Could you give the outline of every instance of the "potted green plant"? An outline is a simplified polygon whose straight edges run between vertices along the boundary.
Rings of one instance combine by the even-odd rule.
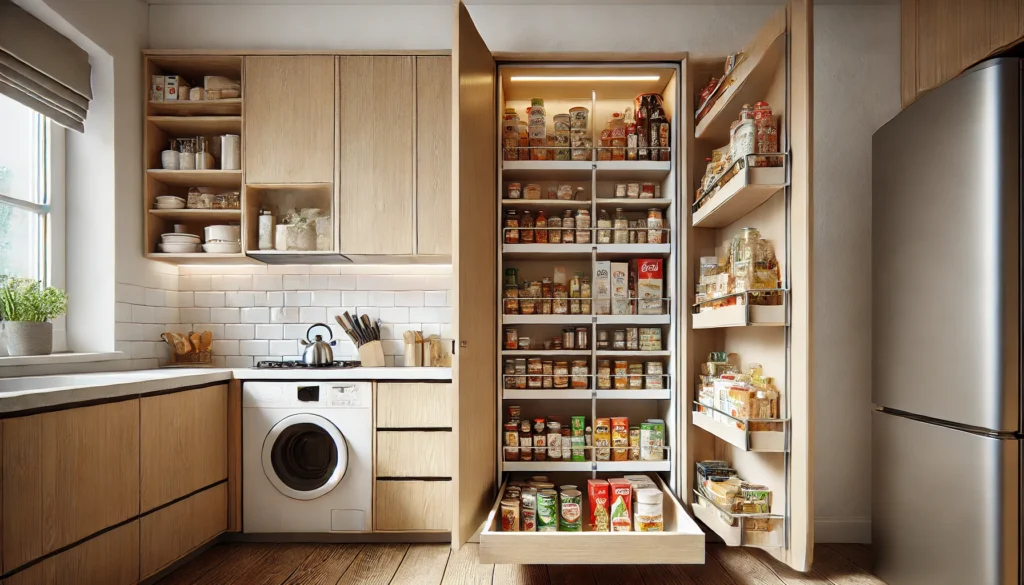
[[[47,355],[52,353],[52,325],[51,320],[66,313],[67,307],[67,296],[64,290],[52,287],[43,287],[40,282],[33,279],[3,277],[0,281],[0,315],[3,319],[8,355],[17,356]]]

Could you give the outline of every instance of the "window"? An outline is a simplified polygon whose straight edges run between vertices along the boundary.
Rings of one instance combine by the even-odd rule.
[[[64,287],[63,256],[64,232],[63,213],[64,129],[43,116],[13,100],[0,95],[0,197],[0,274],[40,279],[46,284]]]

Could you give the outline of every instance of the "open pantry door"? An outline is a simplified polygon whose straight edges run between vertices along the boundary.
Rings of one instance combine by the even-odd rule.
[[[457,0],[454,5],[452,120],[453,152],[452,164],[453,213],[453,332],[458,343],[453,360],[453,380],[456,397],[455,427],[453,437],[458,466],[453,478],[453,509],[452,545],[456,550],[472,537],[485,520],[493,499],[496,471],[496,414],[495,393],[496,367],[494,357],[497,347],[496,304],[497,237],[495,199],[497,146],[495,100],[496,64],[462,2]]]

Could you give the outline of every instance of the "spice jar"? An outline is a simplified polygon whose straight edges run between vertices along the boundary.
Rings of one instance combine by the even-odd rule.
[[[588,328],[584,327],[577,327],[575,331],[575,339],[576,349],[584,350],[588,349]]]
[[[579,201],[585,201],[586,197],[585,192],[583,187],[577,187],[573,195],[573,199]]]
[[[607,244],[611,243],[612,236],[611,235],[612,221],[607,210],[605,209],[600,209],[598,213],[597,226],[597,244]]]
[[[522,420],[519,424],[519,434],[520,460],[525,461],[533,461],[533,456],[532,441],[531,424],[529,420]]]
[[[590,211],[585,209],[581,209],[577,211],[575,219],[576,229],[575,239],[577,243],[583,244],[587,244],[591,242],[590,232],[591,224],[591,218]]]
[[[613,239],[615,244],[624,244],[629,243],[629,222],[624,212],[623,208],[616,208],[613,220],[613,226],[614,232]]]
[[[536,243],[548,243],[547,217],[542,209],[538,214],[535,223],[535,231],[534,238]]]
[[[540,307],[539,314],[551,314],[552,310],[553,286],[551,277],[544,277],[542,280]]]
[[[574,360],[572,363],[572,388],[577,389],[587,389],[589,386],[588,380],[589,374],[589,368],[587,360]]]
[[[565,210],[562,219],[562,226],[561,239],[562,243],[575,243],[575,221],[571,210]]]
[[[563,330],[562,339],[562,343],[563,349],[569,350],[572,349],[576,349],[575,342],[575,334],[573,328],[567,328]]]
[[[509,244],[518,244],[520,240],[519,228],[519,218],[516,209],[510,209],[506,211],[504,227],[504,243]]]
[[[611,364],[610,360],[598,360],[597,377],[597,389],[611,389]]]
[[[657,208],[652,208],[647,210],[647,216],[646,227],[648,228],[647,235],[647,242],[653,244],[659,244],[663,243],[663,234],[662,230],[663,224],[663,218],[662,211]]]
[[[557,213],[550,217],[547,221],[549,236],[548,234],[549,242],[556,244],[562,241],[561,235],[562,219]]]
[[[556,389],[567,389],[569,385],[569,371],[568,362],[564,361],[556,361],[553,365],[553,387]]]
[[[534,237],[535,233],[533,229],[535,225],[533,217],[529,210],[524,210],[520,222],[520,233],[519,238],[521,243],[534,243],[535,239]]]
[[[522,199],[522,190],[521,183],[516,182],[508,183],[507,199]]]

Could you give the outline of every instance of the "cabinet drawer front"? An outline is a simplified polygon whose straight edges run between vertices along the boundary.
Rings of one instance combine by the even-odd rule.
[[[209,387],[141,399],[141,505],[144,512],[226,478],[227,472],[227,385]]]
[[[4,585],[77,584],[133,585],[139,581],[139,521],[135,521],[97,536],[13,575],[4,581]]]
[[[377,428],[452,428],[453,389],[451,383],[379,383],[377,387]]]
[[[451,478],[451,433],[443,431],[383,431],[377,433],[376,464],[376,477],[418,477]]]
[[[451,481],[388,481],[382,480],[376,482],[375,516],[375,531],[424,531],[447,532],[451,530]]]
[[[148,577],[224,531],[226,527],[227,486],[223,483],[146,516],[140,518],[140,573],[142,578]]]
[[[139,400],[126,401],[3,420],[3,567],[10,570],[52,551],[135,516],[139,513]]]

